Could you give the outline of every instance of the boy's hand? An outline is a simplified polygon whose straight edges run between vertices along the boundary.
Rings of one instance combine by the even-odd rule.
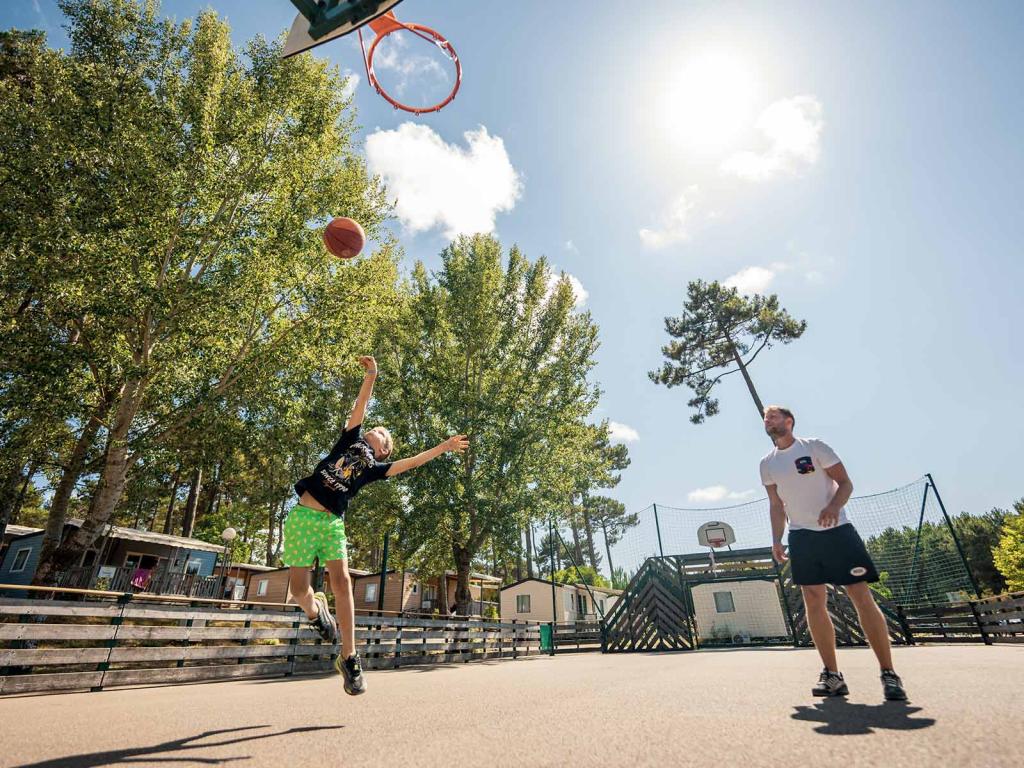
[[[467,449],[469,444],[469,440],[467,436],[463,435],[457,435],[451,437],[443,443],[445,452],[446,451],[461,453]]]
[[[377,372],[377,365],[374,357],[370,356],[361,356],[358,361],[361,366],[368,372],[366,373],[375,375]]]

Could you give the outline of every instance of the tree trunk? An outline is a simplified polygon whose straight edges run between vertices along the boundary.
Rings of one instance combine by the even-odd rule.
[[[528,578],[534,578],[533,545],[532,526],[532,522],[528,522],[526,529],[526,547],[527,555],[526,559],[527,575]]]
[[[193,475],[182,524],[182,536],[186,538],[192,538],[195,523],[202,484],[203,470],[201,467],[196,469]]]
[[[24,480],[16,499],[15,504],[10,514],[10,524],[17,524],[27,493],[28,487],[38,468],[38,464],[33,462],[24,476]],[[0,531],[0,540],[4,534]]]
[[[172,488],[168,507],[163,528],[163,534],[170,535],[173,531],[173,514],[176,503],[177,492],[180,486],[179,480],[181,468],[179,467],[175,472],[172,478]]]
[[[580,541],[579,526],[575,510],[572,510],[570,517],[570,524],[573,537],[573,550],[572,554],[577,566],[583,565],[582,551]]]
[[[738,366],[753,399],[758,412],[759,418],[763,419],[764,415],[764,406],[755,388],[746,366],[729,336],[726,333],[725,337],[728,343],[734,359]]]
[[[22,481],[23,466],[13,461],[6,475],[3,479],[3,484],[0,490],[0,542],[10,520],[17,502],[18,492],[18,487]]]
[[[469,586],[472,558],[472,553],[464,547],[455,547],[454,552],[456,567],[456,588],[455,592],[456,608],[456,613],[460,615],[468,615],[471,608],[472,596]],[[446,594],[443,599],[447,600]]]
[[[268,528],[266,552],[266,566],[272,565],[273,560],[275,533],[275,519],[276,503],[270,502],[268,505]]]
[[[590,559],[590,564],[596,574],[598,571],[598,556],[595,549],[592,523],[589,512],[584,507],[582,514],[587,545],[587,553]]]
[[[97,406],[75,444],[71,455],[63,471],[51,503],[40,556],[40,562],[48,559],[59,544],[62,537],[68,507],[75,488],[82,474],[88,453],[102,425],[102,421],[110,407],[110,399],[104,399]]]
[[[602,518],[601,524],[604,537],[609,568],[609,573],[611,578],[614,579],[614,570],[607,531],[606,521]]]
[[[127,436],[141,401],[144,381],[137,379],[129,382],[123,388],[110,432],[101,475],[86,517],[81,527],[76,530],[52,554],[47,560],[41,560],[32,584],[51,585],[59,569],[66,567],[93,545],[109,521],[123,490],[130,466]]]
[[[283,545],[283,528],[286,509],[287,499],[281,502],[281,506],[277,521],[277,544],[274,553],[274,559],[266,564],[272,566],[281,553]]]

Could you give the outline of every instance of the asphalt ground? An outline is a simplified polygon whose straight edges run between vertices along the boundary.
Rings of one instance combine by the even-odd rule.
[[[580,654],[367,672],[368,693],[356,698],[345,695],[337,675],[0,698],[0,763],[4,766],[190,766],[197,765],[356,767],[361,766],[660,766],[884,766],[894,768],[913,766],[1024,766],[1024,646],[921,646],[895,649],[895,663],[911,697],[908,703],[884,703],[875,660],[868,649],[840,649],[840,664],[851,690],[847,698],[820,700],[809,695],[820,665],[813,649],[745,649],[657,654]]]

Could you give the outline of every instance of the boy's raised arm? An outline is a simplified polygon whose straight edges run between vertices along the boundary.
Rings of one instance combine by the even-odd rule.
[[[374,385],[377,374],[377,365],[373,356],[363,356],[359,358],[359,363],[366,371],[357,399],[345,427],[346,432],[362,423],[367,405],[372,395]]]
[[[468,447],[469,441],[465,435],[457,435],[449,438],[435,447],[411,457],[393,462],[389,468],[386,476],[391,477],[422,465],[449,451],[461,453]]]

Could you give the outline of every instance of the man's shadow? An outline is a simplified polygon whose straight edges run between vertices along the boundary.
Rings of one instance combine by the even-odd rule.
[[[874,733],[874,729],[909,730],[916,730],[933,726],[936,721],[932,718],[912,718],[911,715],[921,711],[922,707],[913,707],[904,702],[887,702],[878,705],[856,704],[850,703],[843,697],[830,697],[813,706],[797,706],[791,717],[796,720],[821,723],[820,727],[814,728],[815,732],[830,735],[861,735]]]
[[[195,735],[146,747],[137,747],[56,758],[33,763],[22,764],[19,768],[93,768],[121,763],[133,764],[149,764],[169,762],[188,762],[217,764],[250,759],[249,755],[221,758],[203,757],[195,753],[178,755],[167,754],[189,750],[198,750],[214,747],[249,742],[297,733],[339,729],[345,726],[315,726],[295,727],[275,733],[244,735],[201,744],[193,743],[209,737],[218,736],[269,727],[265,725],[256,725],[229,729],[211,730]]]

